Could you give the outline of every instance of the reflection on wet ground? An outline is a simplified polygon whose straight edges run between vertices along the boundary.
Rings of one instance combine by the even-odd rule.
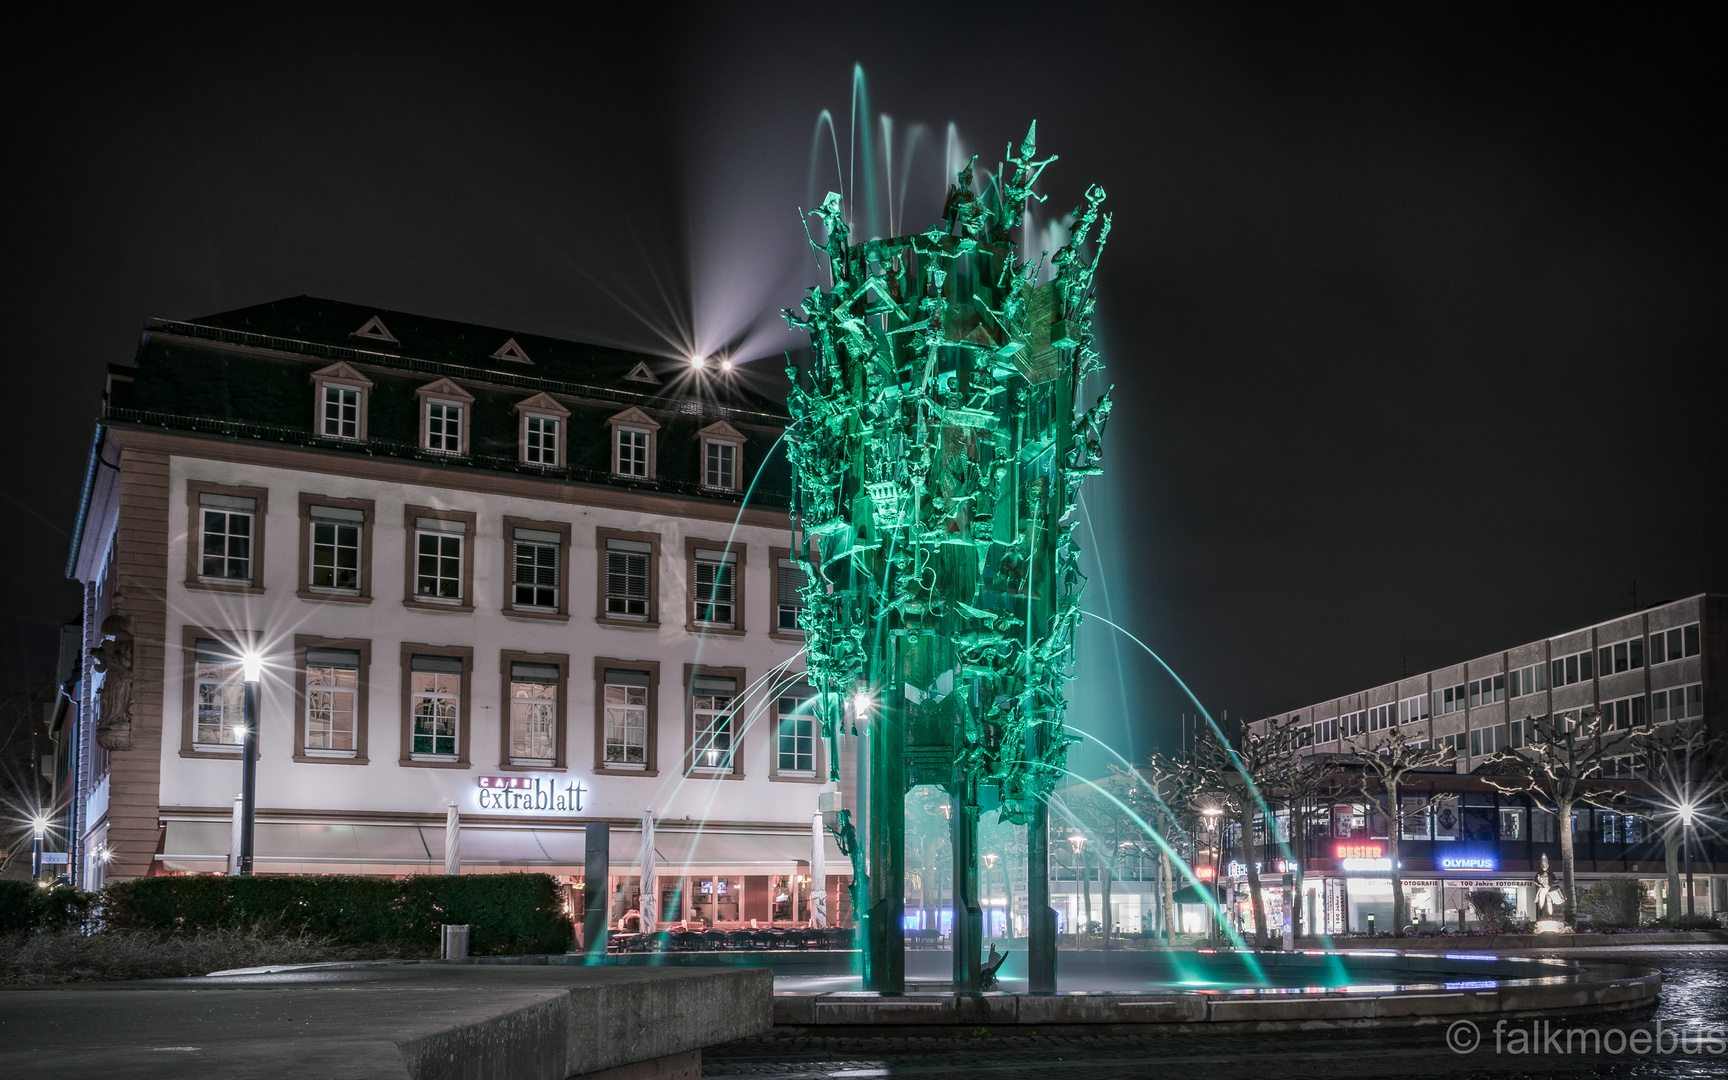
[[[1469,1031],[1449,1032],[1447,1024],[1386,1030],[1109,1036],[994,1035],[983,1029],[966,1038],[761,1038],[737,1041],[704,1052],[704,1076],[772,1075],[788,1080],[816,1080],[956,1074],[967,1080],[1008,1080],[1014,1078],[1113,1080],[1175,1074],[1182,1080],[1243,1080],[1261,1075],[1284,1080],[1346,1076],[1415,1078],[1483,1076],[1514,1078],[1565,1077],[1728,1077],[1728,946],[1684,947],[1636,946],[1536,952],[1658,966],[1665,976],[1662,997],[1653,1014],[1614,1020],[1583,1018],[1569,1024],[1510,1021],[1496,1033],[1497,1019],[1481,1025],[1472,1050],[1455,1052],[1472,1043]]]

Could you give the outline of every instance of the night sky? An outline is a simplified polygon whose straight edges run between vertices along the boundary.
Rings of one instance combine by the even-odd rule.
[[[106,364],[129,363],[146,317],[193,317],[300,293],[672,354],[728,348],[757,357],[797,344],[775,314],[817,278],[796,211],[838,183],[827,131],[811,156],[817,114],[832,110],[846,167],[854,61],[866,69],[872,111],[893,117],[895,225],[922,230],[940,207],[946,125],[988,166],[1036,118],[1053,218],[1099,182],[1117,219],[1098,282],[1107,364],[1118,393],[1105,482],[1087,496],[1101,559],[1088,600],[1164,654],[1210,708],[1259,716],[1612,616],[1651,602],[1727,587],[1722,124],[1718,28],[1684,22],[1575,22],[1507,7],[1391,14],[1378,8],[1085,10],[1075,5],[849,6],[803,4],[777,11],[728,4],[688,18],[652,4],[642,25],[606,25],[559,8],[502,17],[449,10],[267,21],[178,20],[157,10],[40,28],[3,71],[9,159],[4,268],[9,411],[0,497],[8,647],[44,659],[79,593],[61,577]],[[1095,622],[1085,627],[1074,723],[1139,758],[1185,708],[1169,683]]]

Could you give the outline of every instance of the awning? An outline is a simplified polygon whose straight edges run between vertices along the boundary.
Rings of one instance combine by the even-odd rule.
[[[254,835],[255,867],[261,873],[337,873],[398,875],[443,872],[444,832],[443,825],[259,822]],[[809,832],[674,830],[663,825],[656,828],[657,873],[666,876],[738,875],[788,872],[811,859],[811,841]],[[503,827],[463,826],[461,838],[462,865],[478,871],[527,871],[580,875],[585,857],[585,831],[581,828]],[[169,820],[160,861],[171,871],[220,872],[227,864],[231,824],[224,819]],[[640,849],[640,831],[613,828],[609,848],[612,873],[636,874]],[[828,836],[825,856],[831,872],[845,876],[850,865]]]
[[[1209,903],[1208,890],[1200,885],[1190,884],[1174,892],[1174,903],[1181,904],[1205,905]]]

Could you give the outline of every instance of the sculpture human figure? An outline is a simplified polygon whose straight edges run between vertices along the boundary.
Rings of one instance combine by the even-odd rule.
[[[134,641],[128,616],[116,613],[108,616],[101,626],[102,640],[91,654],[95,670],[104,677],[100,692],[100,715],[96,735],[98,745],[110,751],[129,750],[132,745],[132,715]]]
[[[1537,888],[1535,901],[1537,908],[1552,917],[1565,901],[1564,894],[1550,870],[1548,856],[1544,853],[1541,857],[1540,869],[1535,878]]]

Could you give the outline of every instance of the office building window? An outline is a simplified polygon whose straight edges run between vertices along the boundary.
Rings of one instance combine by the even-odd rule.
[[[1366,711],[1359,710],[1345,715],[1341,719],[1342,734],[1347,737],[1362,734],[1366,729],[1366,721],[1367,715]]]
[[[609,617],[644,621],[649,617],[652,582],[651,574],[652,544],[642,541],[608,538],[606,542],[605,563],[605,610]]]
[[[1602,646],[1598,649],[1597,668],[1605,676],[1643,667],[1643,639],[1641,637]]]
[[[307,648],[305,663],[305,751],[310,756],[354,756],[357,748],[357,715],[360,654],[355,650]]]
[[[709,439],[704,441],[705,468],[704,473],[704,482],[707,487],[726,490],[736,490],[736,469],[738,444]]]
[[[311,506],[310,511],[311,542],[308,585],[311,590],[355,594],[361,592],[360,567],[362,532],[365,514],[359,510],[334,507]]]
[[[1556,687],[1592,680],[1594,676],[1594,654],[1587,650],[1582,652],[1552,659],[1550,679],[1552,685]]]
[[[1650,663],[1654,665],[1671,662],[1700,654],[1700,623],[1694,623],[1686,626],[1650,634]]]
[[[523,462],[549,467],[556,467],[559,463],[559,421],[556,417],[527,414],[524,423]]]
[[[1604,726],[1622,730],[1645,726],[1645,698],[1641,695],[1602,703],[1601,710]]]
[[[1512,699],[1547,690],[1548,664],[1533,664],[1514,670],[1509,675],[1509,692]]]
[[[1428,698],[1426,694],[1401,699],[1398,704],[1398,719],[1401,724],[1413,723],[1428,719],[1430,715],[1428,707]]]
[[[1468,697],[1469,707],[1475,708],[1504,700],[1506,695],[1505,675],[1496,675],[1472,681],[1468,684]]]
[[[737,555],[736,550],[705,549],[699,548],[694,551],[693,585],[694,589],[694,621],[698,626],[732,628],[736,625]]]
[[[463,561],[466,529],[461,521],[419,517],[416,521],[416,599],[439,603],[460,603],[463,598]]]
[[[1656,723],[1702,716],[1703,712],[1702,697],[1702,683],[1656,691],[1652,695],[1652,721]]]
[[[649,477],[649,442],[652,434],[646,430],[619,426],[615,428],[615,461],[614,472],[619,476],[640,479]]]
[[[733,771],[734,735],[732,710],[736,691],[736,679],[698,675],[692,677],[692,732],[693,768],[699,771],[720,773]]]
[[[242,743],[244,720],[244,685],[242,669],[236,648],[226,642],[201,638],[196,640],[194,662],[195,718],[194,744],[197,749],[220,750],[238,749]]]
[[[1447,714],[1464,709],[1466,704],[1466,688],[1465,683],[1433,691],[1433,714],[1437,716]]]
[[[257,504],[256,499],[204,493],[199,496],[201,535],[199,580],[224,584],[250,584],[253,580],[253,545]]]
[[[1521,808],[1509,807],[1501,807],[1498,812],[1499,824],[1499,839],[1509,841],[1520,840],[1524,838],[1525,811]]]
[[[559,609],[559,556],[563,540],[561,534],[517,527],[514,531],[513,588],[513,603],[516,608],[554,612]]]
[[[510,666],[510,755],[513,765],[553,765],[556,758],[557,696],[560,671],[557,665],[516,662]]]
[[[777,769],[782,776],[814,777],[816,773],[815,724],[808,708],[812,699],[785,695],[778,700]]]
[[[327,383],[323,385],[322,434],[327,437],[356,440],[360,438],[360,420],[361,394],[360,389]]]
[[[461,681],[463,677],[463,662],[458,657],[414,656],[411,662],[410,682],[412,721],[412,737],[411,756],[417,759],[455,759],[459,752]]]

